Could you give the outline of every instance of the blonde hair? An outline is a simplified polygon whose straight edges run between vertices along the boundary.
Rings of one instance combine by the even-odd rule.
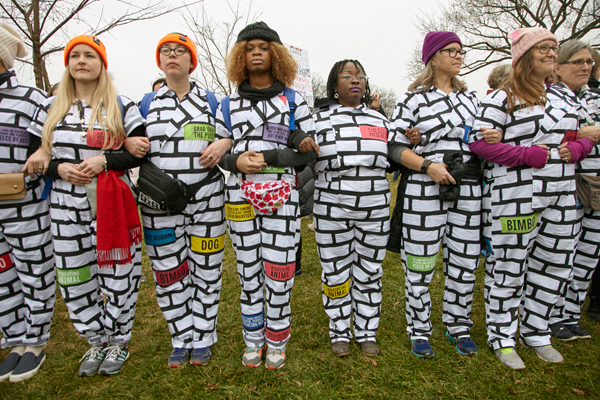
[[[510,64],[500,64],[493,69],[489,75],[487,82],[490,88],[495,90],[499,88],[502,83],[510,73],[512,68]]]
[[[425,68],[421,73],[415,80],[408,88],[410,92],[417,90],[418,87],[423,87],[423,92],[428,92],[431,88],[435,86],[435,70],[431,61],[439,57],[439,52],[436,52],[434,56],[430,58]],[[454,89],[459,91],[463,91],[467,90],[466,84],[461,80],[455,76],[451,78],[451,82]]]
[[[276,42],[269,42],[269,52],[272,58],[271,69],[271,75],[273,79],[281,81],[286,87],[291,87],[297,74],[298,66],[292,55],[286,47]],[[248,78],[248,71],[246,67],[246,62],[245,57],[247,41],[242,41],[235,44],[228,56],[226,64],[227,70],[227,75],[229,80],[239,86],[244,81]]]
[[[91,103],[92,112],[88,125],[88,133],[92,132],[96,122],[100,125],[104,138],[103,151],[114,147],[119,148],[126,137],[123,124],[123,118],[114,85],[110,76],[101,62],[101,71],[98,79],[98,83],[93,95]],[[76,83],[67,66],[58,87],[58,92],[49,109],[42,133],[42,147],[51,153],[54,130],[59,122],[66,116],[76,99],[75,92]],[[106,117],[101,113],[104,109]]]

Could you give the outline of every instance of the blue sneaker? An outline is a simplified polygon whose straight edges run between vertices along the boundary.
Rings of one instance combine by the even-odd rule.
[[[211,358],[212,354],[210,346],[203,348],[193,348],[190,359],[190,364],[200,366],[208,364]]]
[[[434,352],[427,339],[417,339],[415,340],[411,340],[411,351],[415,356],[423,358],[430,358],[434,356]]]
[[[168,365],[173,368],[176,368],[181,366],[187,362],[191,352],[191,349],[183,348],[174,348],[169,356]]]
[[[472,341],[470,337],[462,337],[456,338],[452,337],[448,331],[446,331],[446,336],[452,343],[456,345],[456,350],[459,354],[467,356],[474,355],[478,353],[477,345]]]

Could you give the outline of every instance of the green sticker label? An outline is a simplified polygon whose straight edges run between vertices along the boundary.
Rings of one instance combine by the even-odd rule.
[[[407,253],[407,268],[414,271],[430,271],[434,269],[436,265],[437,261],[438,255],[428,257],[424,257],[414,256]]]
[[[529,216],[513,217],[500,217],[501,227],[502,233],[529,233],[536,227],[538,219],[538,214],[537,212]]]
[[[57,278],[58,282],[61,286],[65,286],[74,285],[86,282],[91,280],[91,274],[89,265],[81,268],[76,269],[72,269],[66,270],[57,268]]]
[[[211,141],[211,142],[215,140],[215,128],[213,125],[200,123],[191,123],[184,126],[184,140],[194,140]]]
[[[278,167],[267,165],[263,167],[260,172],[263,173],[285,173],[285,167]]]

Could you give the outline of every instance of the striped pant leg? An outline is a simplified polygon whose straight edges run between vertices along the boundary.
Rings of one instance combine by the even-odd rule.
[[[128,343],[131,338],[131,330],[134,322],[135,310],[138,297],[139,282],[141,274],[141,267],[142,257],[141,244],[137,245],[133,244],[130,247],[132,262],[125,264],[121,264],[108,268],[98,268],[97,277],[101,293],[105,296],[103,325],[105,334],[108,336],[111,343]]]
[[[265,298],[267,306],[266,321],[266,338],[268,347],[275,349],[283,349],[290,337],[291,317],[291,294],[294,282],[298,228],[299,202],[299,197],[296,189],[292,189],[289,200],[280,208],[271,214],[267,214],[262,217],[260,229],[261,233],[262,255],[264,268]]]
[[[56,285],[56,277],[48,207],[48,201],[38,199],[44,188],[43,184],[32,190],[28,190],[25,198],[10,205],[8,201],[0,202],[0,256],[0,330],[3,336],[1,341],[2,347],[12,347],[21,345],[40,346],[48,343],[55,301]]]
[[[237,261],[237,269],[241,288],[240,305],[243,329],[243,337],[247,347],[262,347],[265,343],[264,286],[264,275],[261,240],[261,224],[263,217],[259,215],[255,216],[252,207],[245,199],[240,196],[240,188],[236,185],[228,185],[225,192],[225,199],[227,214],[227,224],[233,248],[235,252]]]
[[[357,255],[355,251],[355,245],[353,221],[348,219],[349,214],[347,210],[316,200],[313,211],[314,215],[315,235],[318,253],[322,270],[322,298],[325,312],[329,318],[329,337],[333,343],[340,341],[348,341],[352,340],[351,325],[352,301],[352,267],[357,261]]]
[[[573,324],[578,322],[581,316],[581,308],[586,298],[588,288],[600,257],[600,212],[585,207],[581,226],[581,233],[577,244],[573,267],[573,278],[568,284],[566,295],[563,315],[561,321],[568,324]]]
[[[54,244],[58,283],[73,325],[80,335],[87,338],[90,345],[102,343],[107,343],[109,339],[104,328],[105,308],[98,275],[98,266],[93,241],[91,209],[77,209],[69,206],[63,201],[65,194],[53,189],[50,210],[52,235]]]
[[[411,340],[420,339],[428,339],[432,331],[432,325],[430,320],[431,308],[431,300],[429,292],[429,285],[433,276],[447,219],[447,213],[448,203],[444,203],[439,200],[439,186],[431,180],[426,180],[420,173],[410,178],[405,193],[403,217],[402,215],[403,235],[401,254],[405,276],[407,332]]]
[[[383,273],[382,264],[386,254],[386,246],[390,232],[389,208],[370,211],[365,218],[357,218],[355,222],[355,251],[357,255],[357,261],[352,267],[353,284],[352,289],[352,295],[354,314],[354,335],[358,343],[375,339],[378,329],[381,312],[382,292],[382,284],[381,280]]]
[[[473,323],[470,318],[476,277],[475,272],[479,264],[480,248],[481,208],[481,185],[476,181],[462,180],[460,199],[448,211],[448,217],[445,234],[442,242],[444,265],[445,284],[442,319],[449,333],[454,337],[458,337],[462,335],[468,335]]]
[[[192,346],[197,349],[213,345],[217,340],[217,321],[222,278],[222,266],[226,235],[223,184],[221,179],[202,188],[196,196],[195,200],[187,206],[185,212],[189,221],[186,225],[186,233],[189,240],[188,264],[190,272],[190,289],[193,319],[193,337]]]
[[[184,214],[167,215],[142,207],[142,220],[144,228],[144,236],[146,248],[154,273],[157,302],[167,323],[171,337],[172,348],[192,348],[193,317],[191,301],[192,291],[190,285],[188,258],[188,240],[186,236],[185,218]]]
[[[527,258],[538,232],[537,215],[532,209],[531,200],[531,185],[526,183],[522,185],[515,185],[509,178],[493,183],[488,196],[484,197],[484,206],[491,211],[487,219],[492,223],[490,228],[493,250],[493,254],[489,255],[485,261],[486,273],[484,283],[484,293],[486,313],[486,327],[489,345],[495,350],[506,347],[514,347],[516,343],[516,334],[519,324],[519,309],[522,299],[527,269]],[[503,222],[504,215],[515,216],[515,219],[526,218],[531,222],[531,229],[524,231],[516,231]]]
[[[550,332],[549,325],[554,308],[566,291],[567,282],[572,275],[572,268],[576,242],[576,236],[580,229],[577,220],[575,205],[575,199],[573,195],[560,195],[556,205],[548,207],[540,213],[539,222],[539,231],[529,255],[524,298],[520,309],[521,321],[520,334],[529,346],[544,346],[550,344]]]

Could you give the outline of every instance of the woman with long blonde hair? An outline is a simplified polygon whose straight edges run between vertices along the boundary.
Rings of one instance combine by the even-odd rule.
[[[80,376],[89,376],[96,372],[107,375],[118,373],[129,355],[128,343],[131,335],[141,268],[141,228],[130,182],[125,170],[139,165],[140,161],[121,148],[126,135],[144,135],[143,120],[136,105],[128,98],[117,95],[107,68],[106,48],[97,37],[80,35],[67,42],[64,53],[65,70],[56,96],[47,100],[39,110],[30,129],[42,133],[42,147],[53,154],[48,173],[54,179],[50,209],[58,282],[72,321],[78,332],[89,340],[90,349],[85,353],[79,371]]]

